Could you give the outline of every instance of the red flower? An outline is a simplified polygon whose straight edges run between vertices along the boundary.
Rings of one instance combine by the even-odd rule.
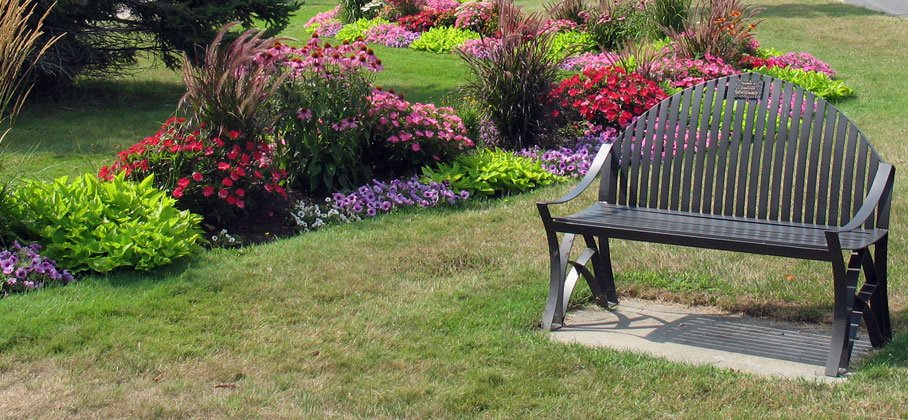
[[[228,133],[228,137],[234,140],[240,137],[241,135],[241,133],[239,131],[235,130],[230,130]]]
[[[209,197],[213,195],[214,193],[214,189],[212,186],[209,185],[204,187],[203,186],[202,193],[204,197]]]
[[[230,192],[226,189],[220,189],[218,195],[220,198],[224,199],[228,197],[229,193]]]
[[[202,174],[198,172],[194,172],[192,175],[193,180],[199,182],[203,180],[203,176]]]
[[[224,162],[220,162],[217,164],[217,168],[220,170],[225,171],[230,169],[231,167],[232,166],[228,163]]]
[[[173,192],[172,194],[174,198],[179,199],[183,197],[184,193],[184,192],[183,188],[176,188]]]
[[[230,178],[224,178],[221,182],[224,186],[228,187],[232,187],[234,185],[234,181]]]
[[[239,197],[244,197],[245,195],[245,190],[241,188],[237,188],[234,193]]]
[[[178,185],[179,189],[183,189],[187,187],[190,183],[190,181],[189,179],[184,177],[185,178],[180,178],[177,182],[177,187]]]
[[[238,208],[243,209],[245,208],[245,203],[243,200],[239,199],[237,199],[235,203],[235,204]]]

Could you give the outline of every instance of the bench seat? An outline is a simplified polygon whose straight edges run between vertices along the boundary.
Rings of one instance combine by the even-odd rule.
[[[651,242],[742,252],[829,261],[829,250],[825,232],[839,228],[833,226],[771,221],[730,216],[716,215],[618,205],[605,202],[597,202],[587,208],[572,215],[554,218],[553,222],[559,231],[569,233],[590,234],[590,227],[596,229],[595,235],[618,239],[639,240],[644,237]],[[849,250],[864,249],[887,233],[886,229],[857,229],[839,234],[842,249]]]

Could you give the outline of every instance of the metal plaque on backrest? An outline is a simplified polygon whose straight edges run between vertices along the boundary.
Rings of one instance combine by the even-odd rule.
[[[739,80],[734,89],[734,99],[753,100],[758,100],[762,99],[764,82],[761,80]]]

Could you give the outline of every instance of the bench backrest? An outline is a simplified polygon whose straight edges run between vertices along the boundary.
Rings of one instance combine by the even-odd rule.
[[[760,74],[740,74],[710,81],[685,90],[666,99],[645,113],[625,130],[613,147],[612,171],[605,171],[599,200],[625,205],[782,221],[841,226],[848,222],[861,205],[882,159],[851,121],[826,101],[792,84]]]

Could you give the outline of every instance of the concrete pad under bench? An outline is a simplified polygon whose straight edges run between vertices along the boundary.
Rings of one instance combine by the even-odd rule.
[[[801,378],[813,381],[831,382],[844,380],[825,376],[824,371],[831,336],[830,327],[812,324],[772,321],[735,314],[724,313],[710,308],[701,308],[642,300],[625,299],[611,311],[595,307],[568,313],[564,327],[550,333],[553,339],[560,342],[581,344],[618,350],[640,352],[678,362],[700,365],[709,364],[719,367],[771,377]],[[854,347],[853,359],[858,359],[871,349],[870,343],[860,335]]]

